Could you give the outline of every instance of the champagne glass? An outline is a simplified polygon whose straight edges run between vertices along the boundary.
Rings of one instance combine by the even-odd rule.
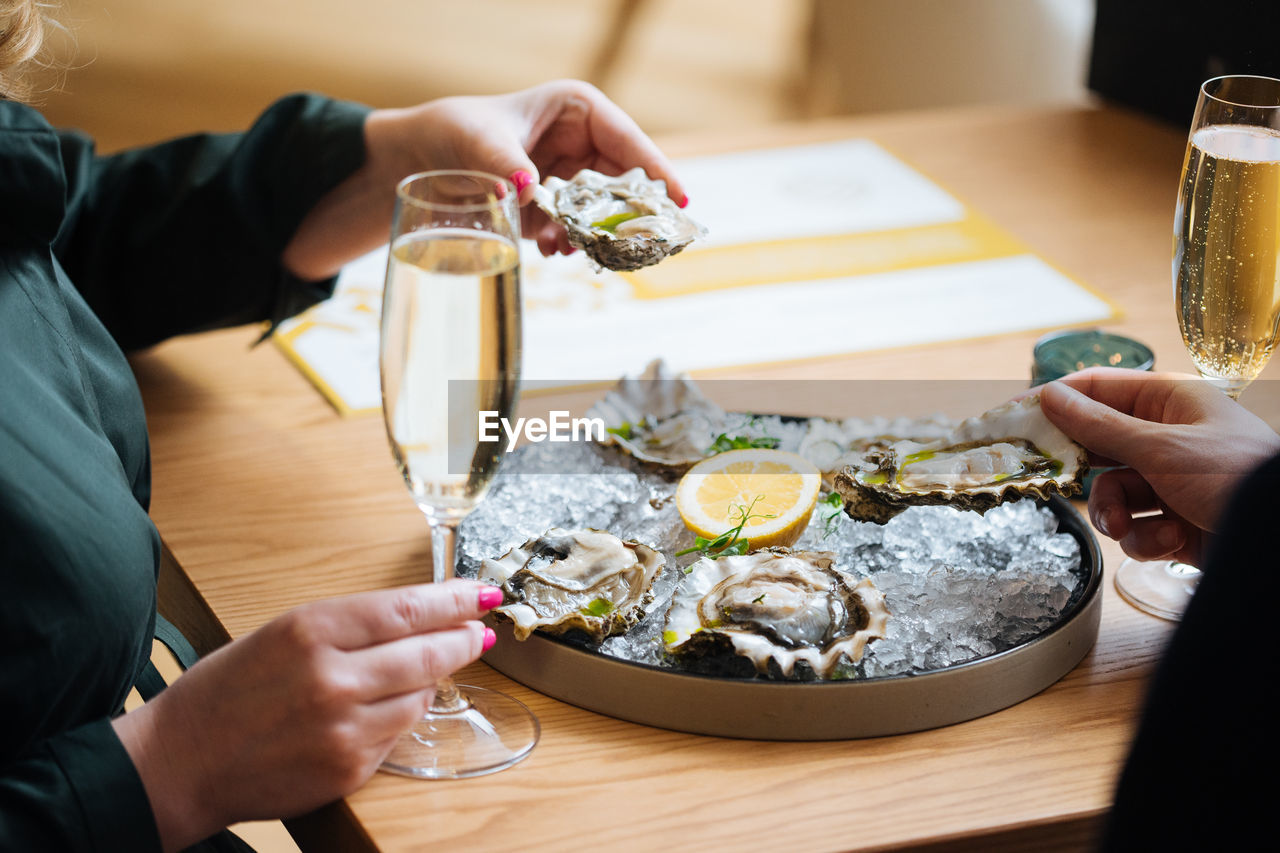
[[[1201,88],[1189,136],[1176,209],[1173,277],[1177,312],[1183,341],[1201,375],[1236,400],[1270,360],[1280,324],[1280,80],[1257,76],[1223,76],[1206,81]],[[1119,593],[1140,609],[1168,619],[1178,619],[1198,581],[1199,570],[1176,561],[1141,562],[1127,559],[1115,576]]]
[[[454,576],[456,527],[484,496],[501,460],[500,443],[479,441],[478,419],[480,411],[514,419],[521,361],[518,241],[520,230],[515,188],[503,179],[480,172],[436,171],[409,176],[398,185],[381,319],[380,362],[384,421],[393,454],[418,508],[424,513],[431,532],[434,583]],[[502,770],[526,757],[539,739],[539,722],[522,703],[500,692],[453,683],[452,678],[438,681],[432,706],[410,731],[402,735],[381,769],[420,778],[463,778]]]

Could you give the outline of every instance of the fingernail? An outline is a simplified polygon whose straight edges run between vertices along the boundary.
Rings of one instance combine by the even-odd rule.
[[[505,199],[507,192],[507,182],[499,181],[494,183],[494,191],[496,198],[500,200]]]
[[[1171,524],[1164,524],[1159,527],[1156,532],[1156,540],[1158,545],[1166,554],[1175,551],[1181,544],[1181,536],[1175,525]]]
[[[686,193],[678,203],[678,207],[683,208],[688,207],[689,199]]]
[[[496,633],[490,628],[486,626],[482,647],[482,652],[488,650],[494,646],[496,642]]]
[[[505,596],[499,587],[487,586],[481,589],[478,596],[479,607],[483,610],[490,610],[502,604]]]
[[[1108,537],[1112,537],[1110,530],[1110,525],[1108,521],[1108,513],[1104,511],[1098,514],[1096,524],[1097,527],[1102,534]]]
[[[527,186],[532,183],[532,177],[530,173],[524,170],[516,170],[510,177],[510,181],[515,187],[518,194]]]

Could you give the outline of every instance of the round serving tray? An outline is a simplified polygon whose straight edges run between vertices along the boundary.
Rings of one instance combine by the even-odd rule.
[[[790,682],[708,676],[619,660],[535,633],[523,642],[515,640],[510,621],[487,619],[501,639],[483,658],[493,668],[526,686],[560,700],[623,720],[696,734],[774,740],[830,740],[881,736],[935,728],[990,714],[1029,698],[1057,681],[1078,664],[1096,641],[1100,621],[1102,564],[1096,538],[1068,501],[1054,496],[1047,504],[1058,518],[1061,531],[1072,534],[1080,544],[1084,586],[1053,626],[1026,642],[1005,651],[927,673],[829,682]]]

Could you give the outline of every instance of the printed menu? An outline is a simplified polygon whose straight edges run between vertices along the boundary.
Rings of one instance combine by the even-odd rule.
[[[687,211],[708,228],[709,236],[659,265],[630,273],[595,271],[582,253],[543,259],[531,242],[522,246],[524,378],[542,387],[608,381],[639,371],[659,356],[675,369],[691,372],[810,359],[998,334],[1106,321],[1115,315],[1112,304],[1037,256],[1000,228],[871,140],[851,140],[686,159],[675,163],[692,201]],[[379,410],[378,317],[387,252],[386,246],[347,265],[332,298],[281,324],[272,339],[342,414]]]

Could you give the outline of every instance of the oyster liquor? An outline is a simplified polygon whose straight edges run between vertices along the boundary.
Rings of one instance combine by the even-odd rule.
[[[552,442],[589,441],[604,441],[606,434],[604,419],[596,417],[570,418],[568,411],[554,410],[549,413],[549,419],[519,417],[513,423],[497,410],[478,412],[478,438],[480,442],[491,443],[500,441],[506,436],[505,453],[511,453],[522,434],[527,441],[536,442],[547,440]]]

